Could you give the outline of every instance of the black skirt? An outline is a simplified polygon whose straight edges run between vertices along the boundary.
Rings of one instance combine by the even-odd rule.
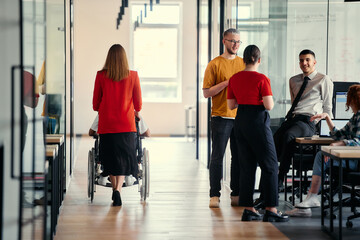
[[[123,133],[118,133],[100,134],[100,140],[99,153],[101,161],[105,171],[111,175],[115,176],[124,175],[132,175],[135,177],[137,177],[138,166],[136,160],[136,145],[135,141],[136,137],[136,133],[132,132],[127,132]]]

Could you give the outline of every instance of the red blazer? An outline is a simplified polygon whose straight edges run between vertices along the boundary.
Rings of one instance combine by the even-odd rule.
[[[97,73],[93,95],[93,109],[99,113],[99,117],[98,134],[129,132],[136,132],[135,117],[134,110],[140,111],[142,106],[142,101],[140,84],[138,75],[136,71],[131,71],[128,77],[117,82],[106,77],[106,69],[98,72]]]

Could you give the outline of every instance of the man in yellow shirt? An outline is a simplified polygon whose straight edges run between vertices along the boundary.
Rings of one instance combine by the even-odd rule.
[[[235,29],[228,29],[223,34],[224,53],[210,61],[205,71],[203,86],[203,94],[205,98],[212,97],[211,125],[212,141],[212,150],[209,169],[210,187],[210,199],[209,208],[219,208],[222,173],[223,169],[223,159],[227,143],[230,137],[230,146],[232,158],[231,163],[231,179],[230,186],[232,191],[231,196],[231,205],[235,206],[238,205],[239,193],[239,166],[238,157],[234,135],[233,127],[236,114],[236,109],[230,110],[227,105],[227,90],[228,82],[231,76],[245,68],[245,65],[242,58],[235,56],[241,43],[240,38],[240,32]]]

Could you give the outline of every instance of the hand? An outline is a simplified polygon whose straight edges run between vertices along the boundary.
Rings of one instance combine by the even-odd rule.
[[[325,119],[325,118],[330,116],[326,113],[319,113],[321,114],[317,114],[311,117],[310,120],[311,121],[313,121],[317,119],[319,120],[321,119]]]
[[[140,116],[139,112],[135,111],[134,110],[135,116],[135,118],[138,123],[140,120]]]
[[[345,146],[345,145],[344,141],[336,141],[338,142],[331,143],[330,146]]]

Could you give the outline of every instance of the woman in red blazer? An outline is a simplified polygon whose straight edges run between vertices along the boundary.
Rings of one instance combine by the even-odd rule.
[[[115,44],[109,49],[104,68],[97,72],[93,96],[93,110],[98,111],[99,117],[98,132],[100,136],[100,158],[104,167],[110,174],[110,178],[113,189],[113,206],[121,206],[122,204],[120,193],[125,176],[132,174],[136,177],[136,154],[135,135],[136,131],[135,118],[141,109],[142,105],[141,91],[139,79],[137,72],[129,70],[128,62],[124,48],[119,44]]]

